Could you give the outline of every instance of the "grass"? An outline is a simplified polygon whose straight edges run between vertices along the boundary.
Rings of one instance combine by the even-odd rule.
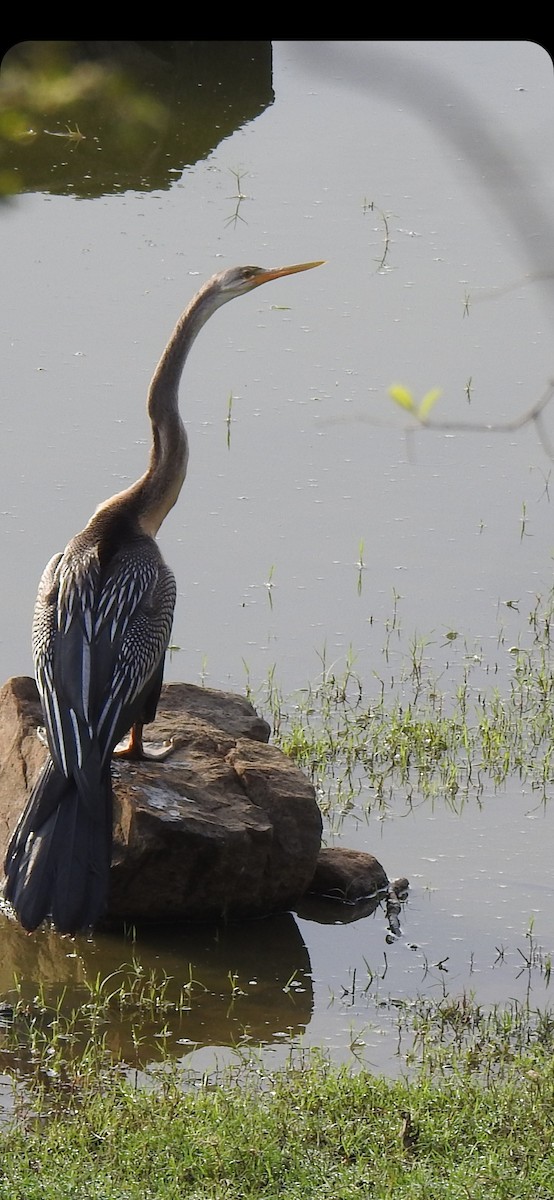
[[[0,1200],[130,1200],[237,1197],[245,1199],[319,1197],[339,1200],[362,1195],[414,1198],[511,1197],[551,1200],[554,1184],[552,1096],[554,1087],[554,1015],[533,1010],[528,1001],[485,1010],[469,996],[394,1002],[399,1036],[411,1044],[405,1060],[416,1065],[410,1077],[392,1081],[376,1077],[364,1067],[336,1067],[321,1052],[292,1047],[285,1065],[273,1072],[255,1050],[238,1052],[234,1064],[202,1077],[162,1053],[158,1063],[134,1074],[105,1041],[110,1015],[124,1013],[135,1028],[138,1048],[141,1028],[156,1019],[163,1051],[164,1027],[186,1007],[201,986],[193,977],[172,1000],[167,975],[158,980],[133,957],[119,972],[89,981],[86,1002],[66,1013],[63,995],[53,1009],[40,994],[31,1002],[19,996],[10,1019],[5,1011],[1,1048],[3,1065],[14,1078],[14,1113],[0,1134]],[[523,970],[549,969],[529,928]]]
[[[554,745],[553,595],[538,601],[529,616],[526,645],[501,647],[511,666],[504,691],[491,684],[499,669],[486,663],[479,648],[459,645],[457,660],[448,667],[448,691],[428,665],[425,639],[413,638],[402,655],[400,672],[376,674],[371,696],[356,670],[355,655],[350,651],[342,668],[327,664],[324,652],[321,656],[321,672],[316,682],[291,698],[283,699],[272,669],[260,691],[249,696],[272,724],[274,741],[305,770],[315,784],[320,805],[332,832],[339,831],[342,817],[357,808],[363,795],[361,818],[386,811],[394,795],[396,807],[403,796],[407,805],[440,797],[458,810],[469,797],[480,798],[486,785],[501,788],[511,775],[530,785],[538,801],[547,799],[554,777]],[[388,625],[383,653],[386,665],[398,658],[401,636],[397,607]],[[444,637],[451,653],[460,635],[450,630]]]
[[[0,1135],[0,1200],[151,1200],[217,1200],[224,1197],[287,1200],[368,1197],[419,1200],[551,1200],[554,1193],[554,1012],[533,1009],[531,980],[538,972],[547,986],[553,966],[529,927],[519,969],[530,978],[526,1000],[485,1008],[470,994],[440,994],[380,1000],[396,1025],[405,1079],[379,1079],[352,1054],[349,1068],[336,1066],[323,1053],[292,1046],[285,1064],[273,1072],[255,1046],[237,1047],[234,1062],[205,1077],[178,1063],[169,1051],[169,1033],[193,1004],[201,1001],[203,986],[191,973],[178,992],[168,976],[144,969],[135,955],[115,973],[86,982],[84,1000],[71,1010],[62,994],[53,1005],[41,991],[31,1000],[20,991],[5,1009],[0,1062],[14,1082],[14,1111]],[[388,624],[383,663],[395,662],[395,677],[375,675],[374,695],[368,696],[350,655],[340,672],[322,657],[317,683],[285,702],[272,671],[255,703],[273,722],[275,741],[313,777],[331,836],[349,812],[362,820],[393,805],[444,801],[456,809],[516,774],[547,804],[554,779],[552,596],[534,606],[520,645],[503,648],[511,665],[505,684],[490,685],[497,673],[451,629],[444,638],[454,662],[445,691],[428,666],[425,639],[413,638],[398,670],[400,634],[397,608]],[[107,1035],[114,1017],[132,1029],[136,1071],[123,1061]],[[230,969],[227,984],[230,1002],[242,994],[239,976]],[[147,1064],[154,1031],[158,1065]]]
[[[232,1078],[187,1091],[170,1070],[154,1090],[133,1087],[129,1080],[112,1073],[94,1088],[86,1087],[47,1119],[16,1125],[0,1139],[0,1200],[107,1200],[181,1200],[185,1197],[298,1200],[308,1198],[343,1200],[361,1196],[405,1198],[494,1200],[511,1197],[551,1200],[554,1188],[552,1105],[554,1070],[552,1056],[538,1048],[514,1061],[510,1076],[485,1086],[463,1066],[448,1079],[386,1082],[366,1072],[355,1073],[329,1065],[318,1052],[298,1058],[276,1074],[252,1077],[237,1087]]]

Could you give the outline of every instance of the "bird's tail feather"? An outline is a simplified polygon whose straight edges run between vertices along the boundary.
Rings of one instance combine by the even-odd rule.
[[[40,775],[8,848],[5,863],[6,882],[3,894],[14,909],[23,927],[31,932],[48,917],[60,933],[74,934],[95,924],[104,912],[107,900],[111,852],[112,812],[112,791],[109,771],[98,778],[94,809],[84,802],[76,782],[65,778],[49,760]]]

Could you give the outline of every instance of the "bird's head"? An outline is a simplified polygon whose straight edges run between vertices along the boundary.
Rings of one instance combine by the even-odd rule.
[[[286,275],[308,270],[323,264],[324,260],[268,269],[255,266],[243,266],[228,268],[213,279],[218,281],[222,300],[226,300],[245,294],[262,284]]]

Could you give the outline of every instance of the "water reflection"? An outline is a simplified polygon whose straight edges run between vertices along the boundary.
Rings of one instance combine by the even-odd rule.
[[[28,936],[7,916],[0,917],[0,935],[4,952],[0,969],[0,996],[5,1003],[15,1000],[14,978],[18,978],[19,997],[33,1009],[40,981],[45,1024],[59,1007],[67,1016],[86,1007],[93,997],[104,999],[113,994],[105,1040],[114,1054],[130,1065],[159,1060],[168,1053],[181,1056],[187,1047],[236,1046],[248,1041],[264,1046],[284,1032],[290,1038],[303,1034],[310,1021],[314,1004],[309,953],[293,914],[287,913],[262,919],[223,926],[205,925],[181,930],[154,927],[134,930],[126,940],[115,934],[101,934],[92,939],[64,939],[48,928]],[[164,1002],[155,1007],[143,999],[156,989]],[[124,993],[127,998],[122,1005],[116,994]],[[156,981],[149,991],[148,980]],[[99,991],[99,981],[107,981]]]
[[[338,901],[328,897],[323,898],[313,895],[306,895],[299,904],[296,909],[298,916],[303,919],[325,925],[341,925],[356,922],[365,917],[373,915],[377,910],[383,907],[383,895],[378,895],[365,898],[350,904]]]
[[[0,133],[0,176],[2,193],[41,192],[90,198],[130,190],[167,190],[182,170],[207,157],[220,142],[261,113],[273,101],[270,41],[42,41],[29,41],[15,45],[2,62],[2,98],[5,116]]]

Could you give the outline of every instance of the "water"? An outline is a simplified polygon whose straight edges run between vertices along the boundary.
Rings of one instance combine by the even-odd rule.
[[[0,603],[1,677],[31,673],[29,630],[37,580],[48,557],[85,523],[98,502],[143,473],[150,438],[144,403],[148,380],[177,317],[199,283],[220,267],[246,261],[267,265],[325,258],[325,267],[270,285],[218,313],[201,334],[187,367],[180,399],[191,441],[190,471],[181,499],[161,531],[160,544],[177,577],[179,592],[168,677],[234,690],[261,689],[272,670],[285,696],[317,679],[323,660],[340,670],[351,654],[369,696],[391,672],[399,682],[403,657],[417,638],[425,644],[425,661],[449,689],[468,657],[481,656],[485,678],[507,688],[514,663],[509,647],[529,641],[528,614],[552,586],[551,439],[554,444],[554,405],[543,412],[544,436],[533,422],[503,430],[543,396],[551,376],[552,63],[540,47],[530,42],[276,43],[272,71],[254,96],[210,93],[210,105],[175,84],[166,128],[120,162],[102,109],[76,105],[34,117],[35,137],[12,152],[26,189],[2,209],[0,233],[6,296],[2,325],[3,456],[0,483],[0,529],[6,569]],[[184,980],[190,964],[206,988],[175,1037],[175,1052],[203,1065],[236,1041],[262,1043],[277,1058],[295,1044],[324,1044],[336,1059],[350,1058],[353,1042],[377,1070],[399,1070],[393,998],[472,991],[487,1004],[532,993],[537,1006],[550,998],[541,965],[521,973],[531,929],[544,958],[552,953],[551,809],[516,779],[498,794],[488,789],[458,816],[440,800],[408,810],[401,794],[384,820],[344,822],[338,841],[376,853],[390,875],[408,875],[412,885],[399,944],[388,946],[383,910],[357,923],[326,924],[291,914],[268,928],[141,935],[144,960]],[[4,922],[3,994],[18,968],[32,989],[37,978],[80,988],[84,973],[111,970],[129,957],[129,944],[102,937],[73,949],[42,932],[27,940]],[[442,389],[431,418],[452,428],[418,429],[387,393],[400,382],[418,402],[432,387]],[[394,610],[403,633],[388,664],[381,653]],[[142,89],[150,101],[167,93],[159,78]],[[85,136],[53,138],[67,128]]]

